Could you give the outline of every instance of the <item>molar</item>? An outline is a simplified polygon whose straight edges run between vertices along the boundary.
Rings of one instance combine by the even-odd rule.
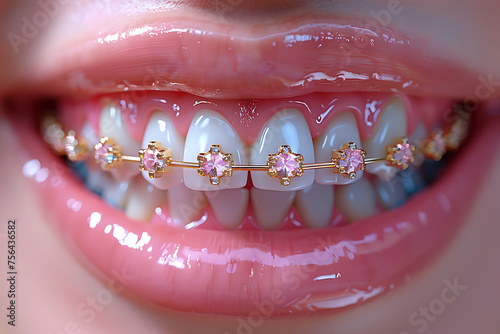
[[[296,195],[295,191],[284,192],[282,191],[273,191],[256,188],[252,188],[250,193],[253,208],[257,221],[263,228],[270,230],[276,229],[282,222],[285,216],[292,204]]]
[[[304,163],[314,163],[315,159],[314,148],[309,128],[307,123],[301,112],[295,109],[285,109],[272,116],[270,120],[265,124],[258,138],[252,145],[250,161],[254,165],[266,165],[268,154],[273,154],[278,152],[280,145],[289,145],[292,151],[297,154],[301,154],[304,159]],[[267,190],[292,191],[303,189],[311,185],[314,181],[315,170],[306,170],[301,177],[293,178],[288,186],[281,185],[280,180],[276,178],[272,178],[264,171],[252,171],[251,174],[254,187]]]
[[[389,101],[382,112],[381,118],[379,117],[375,126],[375,129],[371,137],[363,141],[363,147],[367,152],[367,157],[385,157],[387,150],[387,146],[392,145],[396,139],[406,137],[407,133],[407,123],[405,107],[403,101],[397,97]],[[367,165],[365,170],[369,173],[375,174],[380,178],[384,180],[389,180],[399,171],[395,168],[385,165],[385,162],[379,162],[373,164]]]
[[[334,206],[334,187],[331,185],[326,185],[315,183],[306,189],[298,191],[295,202],[300,214],[307,226],[314,228],[324,228],[329,225]]]
[[[147,148],[149,141],[160,141],[164,147],[172,149],[172,158],[176,161],[180,161],[183,159],[184,151],[184,138],[179,134],[170,118],[164,113],[160,111],[156,111],[151,117],[147,125],[142,142],[142,148]],[[145,180],[155,186],[156,188],[164,190],[180,184],[183,180],[183,172],[181,168],[171,168],[171,172],[162,174],[163,175],[159,178],[150,179],[147,171],[142,172],[142,175]]]
[[[340,149],[344,143],[353,142],[357,144],[358,149],[362,149],[360,137],[355,116],[349,112],[342,112],[334,117],[329,124],[326,131],[314,141],[315,152],[316,160],[319,162],[327,162],[331,160],[331,151]],[[357,171],[355,179],[349,179],[338,174],[334,174],[331,169],[323,169],[315,171],[315,182],[322,184],[348,184],[360,179],[363,175],[363,171]]]
[[[122,153],[125,155],[137,156],[140,148],[138,143],[131,137],[126,127],[124,116],[119,106],[110,103],[105,105],[101,113],[99,125],[100,135],[110,137],[122,147]],[[111,169],[111,172],[115,178],[122,181],[131,179],[134,176],[140,174],[137,164],[127,164],[125,163],[118,167]]]
[[[194,116],[187,134],[184,149],[184,161],[197,161],[198,154],[207,152],[212,144],[219,144],[223,153],[232,153],[233,157],[233,164],[239,165],[243,165],[247,164],[244,145],[239,136],[234,129],[224,117],[215,111],[209,110],[201,110]],[[225,189],[243,188],[246,184],[248,175],[248,171],[234,171],[231,177],[222,177],[219,185],[215,186],[211,185],[208,178],[199,176],[195,169],[189,169],[185,168],[183,172],[185,185],[193,190],[210,191]]]

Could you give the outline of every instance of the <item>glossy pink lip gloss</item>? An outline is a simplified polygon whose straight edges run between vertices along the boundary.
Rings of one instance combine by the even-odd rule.
[[[349,22],[344,19],[319,18],[293,18],[279,25],[262,24],[257,27],[229,27],[203,17],[195,19],[196,24],[188,17],[171,17],[168,22],[160,15],[146,20],[130,20],[127,27],[111,26],[101,30],[88,29],[84,40],[70,41],[51,47],[41,54],[50,56],[42,59],[32,68],[26,68],[26,78],[22,83],[24,91],[35,84],[37,91],[48,89],[52,92],[65,94],[144,90],[169,90],[185,92],[205,97],[224,98],[268,98],[304,95],[312,92],[387,91],[395,90],[411,95],[436,95],[457,98],[473,91],[476,78],[456,65],[433,58],[425,53],[425,45],[387,28],[365,26],[364,22]]]
[[[60,167],[29,126],[17,120],[12,120],[17,133],[23,133],[22,140],[29,153],[30,159],[37,159],[48,172],[47,179],[37,183],[54,216],[54,223],[71,245],[100,272],[109,277],[124,275],[128,278],[126,290],[144,300],[177,311],[226,316],[251,315],[254,311],[266,317],[274,317],[340,310],[372,299],[398,286],[424,267],[429,260],[436,256],[459,227],[468,209],[470,200],[483,180],[466,176],[478,167],[473,155],[482,157],[482,168],[487,169],[489,165],[489,147],[497,147],[500,143],[500,121],[492,121],[466,146],[439,181],[399,208],[346,226],[330,229],[317,229],[275,232],[269,231],[235,231],[185,230],[130,220],[121,212],[110,207],[73,178],[68,170]],[[487,175],[484,170],[477,175]]]

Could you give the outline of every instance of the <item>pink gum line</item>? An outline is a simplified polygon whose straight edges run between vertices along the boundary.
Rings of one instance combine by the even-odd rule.
[[[63,101],[61,109],[61,121],[68,127],[80,129],[84,117],[98,130],[99,119],[102,108],[106,103],[113,103],[121,108],[125,116],[127,127],[133,139],[140,143],[144,134],[147,123],[153,112],[159,110],[167,113],[174,123],[177,130],[185,137],[188,131],[193,116],[200,110],[207,109],[215,110],[224,116],[232,125],[246,144],[250,144],[254,142],[259,134],[260,130],[272,115],[286,108],[295,108],[301,111],[307,120],[313,139],[321,135],[326,129],[331,119],[337,114],[344,111],[349,111],[355,115],[362,140],[368,138],[373,131],[377,120],[386,103],[395,96],[401,97],[405,104],[407,113],[407,131],[409,135],[414,129],[420,120],[430,129],[451,106],[451,101],[447,99],[412,97],[387,93],[314,93],[292,98],[279,99],[243,100],[221,100],[202,98],[190,94],[175,92],[136,91],[127,93],[111,94],[103,96],[97,96],[89,100]]]

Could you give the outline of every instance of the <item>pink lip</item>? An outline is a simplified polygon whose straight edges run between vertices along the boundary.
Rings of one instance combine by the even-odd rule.
[[[483,179],[465,176],[481,167],[475,175],[485,175],[492,156],[487,150],[500,144],[499,120],[491,121],[451,164],[440,180],[401,207],[347,226],[329,229],[315,229],[273,232],[265,231],[234,231],[182,230],[158,224],[148,224],[130,220],[121,212],[111,208],[72,177],[68,169],[59,165],[29,127],[18,120],[13,120],[17,133],[22,133],[30,158],[40,162],[45,177],[33,176],[55,218],[55,223],[69,243],[75,246],[81,255],[108,277],[121,280],[129,292],[155,304],[180,311],[230,316],[259,314],[268,317],[310,313],[325,310],[339,310],[369,300],[390,290],[409,279],[440,251],[459,226],[468,209],[468,204]],[[469,157],[482,157],[480,164]]]
[[[474,77],[449,61],[436,59],[426,54],[425,44],[397,33],[387,28],[366,25],[362,22],[354,23],[341,18],[304,17],[284,19],[280,25],[262,24],[258,26],[231,27],[203,17],[175,16],[166,23],[164,16],[151,14],[145,19],[129,18],[126,28],[116,25],[88,31],[84,40],[72,41],[49,47],[32,68],[26,68],[25,82],[21,83],[24,90],[35,85],[38,92],[50,89],[51,93],[69,94],[141,90],[172,90],[186,92],[205,97],[230,98],[263,98],[296,96],[314,92],[373,91],[397,91],[412,95],[429,95],[455,98],[464,96],[474,90]]]

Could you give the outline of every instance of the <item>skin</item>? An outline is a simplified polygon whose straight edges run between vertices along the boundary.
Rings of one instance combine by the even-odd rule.
[[[500,329],[500,291],[497,283],[500,279],[500,244],[496,241],[500,232],[497,188],[500,183],[500,147],[491,151],[496,157],[494,164],[484,170],[486,182],[482,180],[477,197],[471,198],[472,208],[462,228],[446,250],[436,255],[436,259],[406,285],[377,300],[333,316],[326,315],[310,318],[264,320],[261,326],[253,328],[253,333],[325,333],[417,333],[420,328],[426,333],[497,333]],[[67,245],[53,228],[29,181],[22,176],[21,169],[22,163],[17,159],[6,159],[2,163],[0,178],[2,189],[0,205],[0,218],[3,225],[2,233],[6,231],[6,222],[14,217],[17,221],[18,251],[18,316],[15,328],[7,325],[5,318],[0,325],[2,333],[139,333],[237,333],[239,322],[235,319],[219,319],[182,315],[141,304],[123,293],[114,294],[110,303],[106,305],[94,304],[95,317],[87,322],[75,313],[80,304],[92,302],[108,284],[85,269],[85,264],[71,254]],[[410,31],[429,41],[438,55],[456,62],[480,75],[492,75],[500,82],[500,44],[491,43],[500,29],[500,23],[496,17],[500,4],[494,1],[482,0],[474,2],[441,0],[405,3],[404,10],[392,18],[391,24],[402,31]],[[19,54],[15,54],[6,38],[1,40],[0,55],[1,62],[0,96],[11,89],[12,83],[24,74],[22,70],[26,63],[31,64],[47,45],[67,36],[41,34]],[[246,20],[269,19],[269,11],[314,10],[310,1],[254,1],[248,6],[241,6],[220,20],[237,20],[247,13]],[[410,315],[440,298],[446,281],[455,280],[467,287],[439,316],[428,315],[428,327],[412,326],[409,321]],[[0,5],[0,14],[3,34],[18,29],[20,17],[39,10],[38,3],[31,1],[10,1]],[[370,1],[356,1],[342,2],[314,2],[314,6],[321,6],[327,10],[367,16],[372,9],[386,9],[386,4]],[[3,110],[0,125],[0,149],[6,154],[18,145],[13,139],[13,133],[4,119]],[[499,87],[485,103],[494,114],[499,115],[499,104],[492,101],[500,96]],[[211,7],[202,2],[191,0],[190,4],[209,16]],[[1,235],[2,259],[6,256],[6,233]],[[58,15],[51,20],[50,25],[63,24],[64,15]],[[88,16],[107,15],[106,11],[98,14],[88,6]],[[6,294],[2,292],[2,305],[7,305]],[[2,279],[2,291],[7,291],[6,281]],[[77,328],[72,328],[72,322],[76,322]]]

